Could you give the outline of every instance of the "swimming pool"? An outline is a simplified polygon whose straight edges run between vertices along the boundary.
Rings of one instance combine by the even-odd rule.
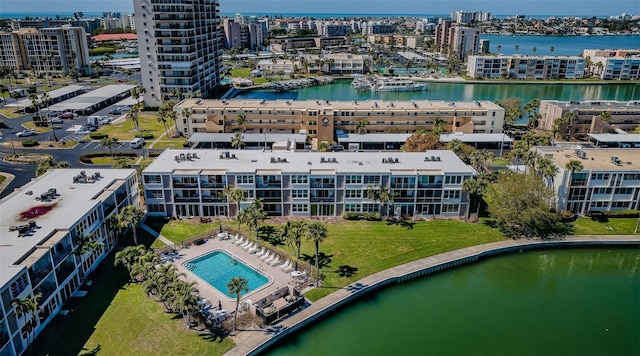
[[[234,257],[222,251],[218,250],[186,262],[182,265],[192,272],[198,277],[209,284],[223,294],[230,298],[235,298],[235,295],[228,294],[227,284],[233,278],[238,277],[242,277],[248,281],[248,286],[249,291],[244,293],[249,293],[265,285],[270,279],[258,271],[246,265]]]

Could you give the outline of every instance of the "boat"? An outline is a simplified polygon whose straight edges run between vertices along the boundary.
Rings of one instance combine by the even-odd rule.
[[[427,89],[427,83],[417,83],[412,78],[406,77],[383,77],[375,76],[373,77],[358,77],[353,80],[351,84],[355,89],[362,91],[368,91],[375,92],[379,91],[400,92],[422,91]]]

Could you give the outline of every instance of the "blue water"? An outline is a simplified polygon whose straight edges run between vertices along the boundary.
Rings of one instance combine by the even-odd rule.
[[[486,39],[490,40],[490,44],[489,48],[490,52],[501,53],[507,55],[519,54],[524,55],[569,55],[576,56],[581,54],[584,49],[636,49],[640,48],[640,36],[546,36],[518,35],[514,36],[508,35],[492,35],[482,34],[480,39]],[[497,48],[498,44],[502,46],[499,52]],[[518,51],[514,50],[517,44],[519,47]],[[554,51],[549,50],[554,46]],[[533,50],[534,46],[536,50],[534,54]]]
[[[248,281],[248,293],[261,287],[269,281],[266,276],[248,266],[222,251],[215,251],[187,262],[196,265],[192,272],[201,279],[208,283],[213,287],[230,298],[237,297],[228,293],[227,283],[233,278],[242,277]]]

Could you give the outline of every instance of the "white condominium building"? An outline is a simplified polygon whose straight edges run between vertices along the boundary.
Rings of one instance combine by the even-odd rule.
[[[467,64],[467,72],[469,76],[477,79],[488,78],[546,79],[576,79],[584,77],[585,67],[585,59],[581,57],[551,56],[490,56],[469,56]]]
[[[640,54],[637,54],[633,57],[591,57],[591,72],[601,79],[606,80],[640,80]]]
[[[126,206],[139,204],[138,180],[134,169],[87,171],[76,169],[56,169],[34,180],[0,201],[0,336],[0,355],[20,355],[63,307],[65,303],[87,281],[87,277],[116,245],[116,230],[108,220]],[[12,302],[30,297],[40,293],[40,316],[35,318],[35,328],[29,333],[27,325],[33,318],[30,314],[18,315]],[[102,243],[99,247],[91,246],[92,241]]]
[[[640,209],[640,149],[590,149],[577,147],[570,149],[563,149],[555,147],[539,147],[535,148],[544,156],[551,158],[559,168],[559,172],[552,182],[557,195],[558,210],[567,210],[583,216],[590,211],[600,211]],[[579,160],[583,166],[583,170],[572,172],[566,169],[566,164],[571,160]]]
[[[501,133],[504,122],[504,109],[489,101],[457,102],[420,100],[410,101],[387,101],[369,100],[365,101],[281,100],[264,100],[252,99],[228,100],[185,99],[173,108],[178,114],[177,126],[178,130],[188,136],[194,133],[219,133],[241,131],[256,133],[304,134],[311,138],[317,138],[318,142],[322,141],[333,142],[336,136],[336,130],[341,130],[345,133],[356,133],[358,122],[366,122],[365,128],[368,133],[412,133],[418,130],[429,130],[440,120],[449,132],[478,133]],[[245,124],[241,127],[238,123],[238,116],[244,117]],[[184,108],[190,113],[188,118],[183,115]]]
[[[468,196],[462,189],[462,183],[476,172],[460,160],[452,151],[402,152],[350,152],[330,153],[247,150],[178,150],[168,149],[143,171],[145,198],[149,215],[182,217],[199,216],[236,216],[239,206],[227,200],[224,187],[232,186],[246,190],[246,200],[239,203],[240,210],[257,199],[262,199],[266,213],[271,216],[309,217],[314,216],[339,216],[344,213],[379,213],[389,215],[459,218],[468,212]],[[389,189],[393,195],[393,200],[372,200],[367,197],[368,189]]]
[[[220,20],[218,0],[141,0],[134,1],[135,21],[140,57],[142,84],[146,90],[144,97],[148,106],[159,106],[163,98],[169,94],[172,89],[177,89],[186,97],[190,93],[200,92],[206,95],[211,89],[220,84],[221,70],[221,56],[224,43]]]

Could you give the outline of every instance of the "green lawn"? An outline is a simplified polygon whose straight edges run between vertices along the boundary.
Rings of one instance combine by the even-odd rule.
[[[146,220],[146,224],[153,229],[161,233],[165,237],[175,243],[178,243],[186,239],[194,237],[209,231],[216,231],[219,227],[219,222],[202,223],[196,222],[177,220],[171,221],[167,223],[162,219],[152,219],[150,218]]]
[[[121,141],[131,141],[135,136],[136,132],[134,126],[133,121],[129,119],[126,119],[122,122],[102,126],[97,132],[108,134],[111,137],[117,138]],[[157,113],[153,112],[141,112],[138,120],[140,129],[144,132],[153,134],[155,139],[166,133],[165,132],[163,124],[157,120]],[[146,140],[151,141],[153,140]]]
[[[463,222],[447,220],[437,220],[428,222],[417,222],[409,228],[390,224],[386,222],[346,221],[339,224],[328,224],[328,238],[320,243],[320,251],[329,257],[327,266],[322,269],[324,276],[323,287],[312,290],[305,295],[313,302],[329,294],[339,287],[343,287],[368,275],[405,263],[430,256],[466,247],[502,240],[503,236],[499,231],[482,224],[468,224]],[[315,248],[312,242],[303,239],[302,252],[310,257],[309,263],[314,264]],[[340,277],[335,271],[342,264],[357,268],[357,273],[350,277]],[[283,246],[288,252],[292,251]]]
[[[172,138],[170,142],[167,137],[163,137],[161,141],[157,141],[153,142],[150,146],[150,148],[158,148],[158,149],[162,148],[162,149],[166,148],[181,149],[185,147],[183,145],[186,139],[182,137],[178,138]]]
[[[50,132],[52,128],[48,127],[40,127],[36,126],[34,122],[30,121],[26,121],[28,122],[23,123],[22,127],[23,126],[26,128],[35,130],[38,133],[43,133]]]
[[[634,229],[638,220],[637,218],[614,218],[610,219],[606,222],[601,222],[587,218],[579,218],[574,224],[575,230],[574,235],[634,235]]]
[[[0,175],[0,183],[4,182],[7,177],[1,174]]]
[[[18,113],[14,112],[17,110],[12,108],[6,108],[6,107],[0,109],[0,115],[1,115],[9,119],[17,118],[22,116],[23,114]]]

